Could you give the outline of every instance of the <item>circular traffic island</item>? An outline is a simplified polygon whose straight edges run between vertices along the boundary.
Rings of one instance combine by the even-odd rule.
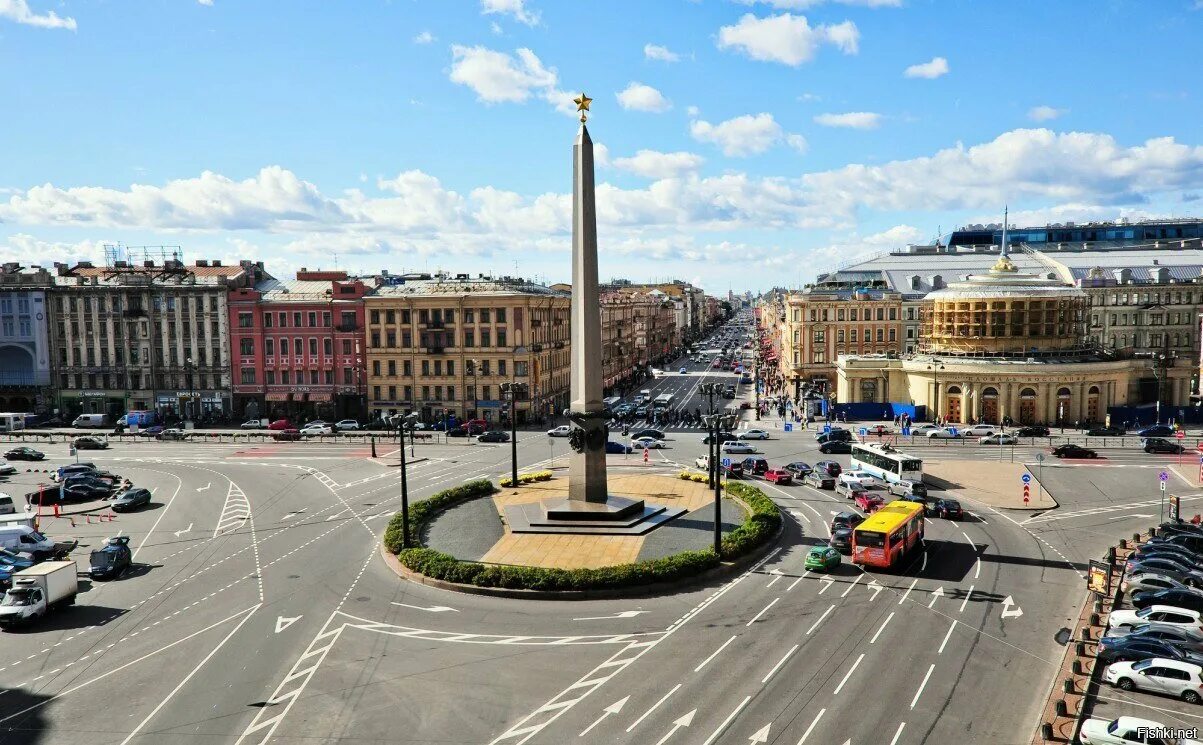
[[[401,514],[394,515],[382,540],[382,554],[397,574],[413,581],[462,592],[529,599],[592,599],[654,594],[676,590],[683,584],[716,579],[745,569],[763,555],[781,534],[782,520],[777,506],[757,487],[740,481],[727,484],[721,505],[722,555],[713,550],[714,497],[701,475],[686,472],[676,476],[649,474],[611,475],[608,492],[615,497],[639,498],[651,506],[664,506],[684,510],[682,515],[642,535],[516,532],[506,523],[507,508],[539,502],[556,503],[568,495],[568,481],[547,471],[521,475],[519,487],[500,488],[484,478],[442,491],[410,507],[410,548],[403,548]]]

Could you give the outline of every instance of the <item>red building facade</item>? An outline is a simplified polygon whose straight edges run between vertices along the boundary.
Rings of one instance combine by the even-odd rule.
[[[315,419],[366,418],[364,298],[373,288],[341,271],[309,271],[302,269],[293,281],[269,279],[250,288],[233,290],[228,297],[233,398],[232,405],[234,413],[245,418],[290,418],[295,423]]]

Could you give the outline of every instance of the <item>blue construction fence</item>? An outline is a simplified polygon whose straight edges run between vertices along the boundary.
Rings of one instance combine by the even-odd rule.
[[[1156,404],[1148,404],[1139,406],[1113,407],[1108,408],[1111,425],[1135,424],[1146,425],[1157,423],[1158,416]],[[1203,411],[1197,406],[1173,406],[1161,405],[1160,410],[1160,419],[1162,423],[1171,422],[1194,424],[1203,423]]]
[[[908,415],[912,421],[921,422],[926,420],[926,406],[902,403],[838,403],[833,406],[835,418],[843,417],[850,421],[883,421],[890,422],[904,414]]]

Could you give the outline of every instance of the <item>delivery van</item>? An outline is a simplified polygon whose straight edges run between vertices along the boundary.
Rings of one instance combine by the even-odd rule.
[[[108,414],[81,414],[73,421],[72,426],[78,428],[102,428],[108,426],[110,420]]]

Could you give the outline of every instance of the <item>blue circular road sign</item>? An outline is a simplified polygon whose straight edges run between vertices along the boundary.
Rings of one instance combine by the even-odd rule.
[[[1026,484],[1031,482],[1031,478],[1030,474],[1026,473],[1024,473],[1021,477],[1022,482]]]

